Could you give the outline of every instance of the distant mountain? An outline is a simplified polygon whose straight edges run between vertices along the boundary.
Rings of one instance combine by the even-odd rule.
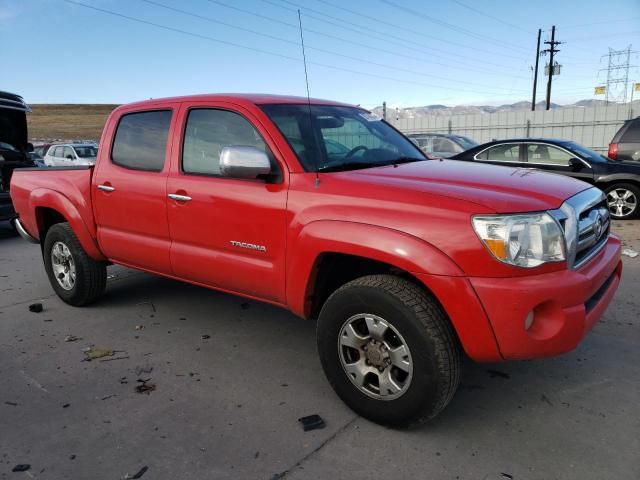
[[[530,110],[531,102],[527,101],[522,101],[511,104],[506,104],[498,106],[490,106],[486,105],[476,106],[470,105],[448,106],[439,104],[416,107],[408,107],[398,109],[396,114],[396,108],[387,107],[387,118],[392,119],[398,116],[398,118],[417,118],[434,115],[441,116],[446,116],[462,114],[484,114],[500,112],[512,112]],[[550,109],[560,109],[582,107],[600,107],[607,103],[603,100],[595,100],[589,99],[580,101],[567,105],[562,105],[551,103]],[[384,115],[382,106],[377,106],[372,111],[380,116]],[[536,110],[544,110],[546,105],[544,101],[536,103]],[[640,106],[640,100],[634,102],[634,109],[636,105]]]

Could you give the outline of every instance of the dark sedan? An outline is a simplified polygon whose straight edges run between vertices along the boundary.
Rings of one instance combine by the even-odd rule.
[[[607,199],[612,217],[616,219],[628,219],[640,216],[640,163],[614,161],[574,142],[554,139],[533,139],[529,138],[494,141],[483,144],[451,157],[453,159],[524,168],[534,168],[571,176],[599,187],[607,194]]]

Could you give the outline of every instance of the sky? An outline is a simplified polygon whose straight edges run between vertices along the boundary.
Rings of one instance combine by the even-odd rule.
[[[386,101],[391,108],[428,105],[499,104],[530,100],[538,28],[543,28],[542,41],[549,39],[552,24],[556,26],[556,40],[562,41],[556,59],[562,66],[561,74],[553,79],[552,102],[563,104],[594,97],[594,86],[605,84],[608,49],[622,50],[631,44],[640,51],[640,0],[539,0],[535,2],[505,0],[53,0],[0,0],[0,89],[22,95],[28,103],[124,103],[143,99],[199,93],[242,92],[306,95],[298,14],[300,9],[311,96],[347,102],[372,108]],[[537,100],[544,100],[546,84],[543,69],[548,56],[541,58]],[[630,78],[640,82],[640,67],[630,70]],[[633,53],[630,63],[640,66],[640,54]]]

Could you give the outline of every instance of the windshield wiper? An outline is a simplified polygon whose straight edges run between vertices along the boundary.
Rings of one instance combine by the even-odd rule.
[[[410,163],[427,160],[426,158],[420,158],[404,156],[403,157],[399,157],[397,158],[392,161],[386,163],[385,165],[397,165],[406,163]]]
[[[319,172],[335,172],[348,170],[352,170],[385,166],[386,164],[374,162],[359,162],[354,161],[350,162],[345,162],[338,164],[332,165],[320,166],[318,169]]]

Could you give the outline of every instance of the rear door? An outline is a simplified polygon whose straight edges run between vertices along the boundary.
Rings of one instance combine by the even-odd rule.
[[[474,156],[474,160],[479,162],[506,166],[519,167],[523,167],[524,155],[524,147],[522,143],[514,142],[495,144],[479,152]]]
[[[625,160],[640,161],[640,118],[635,119],[630,121],[623,132],[619,139],[614,139],[613,143],[618,143],[618,153],[617,160]]]
[[[577,155],[570,152],[562,148],[551,144],[538,142],[530,142],[526,146],[525,152],[527,163],[530,167],[540,169],[573,177],[593,184],[594,179],[593,168],[586,162],[581,159],[581,167],[574,167],[569,163],[572,158],[578,158]]]
[[[172,166],[167,185],[167,194],[182,196],[185,200],[168,199],[168,216],[172,241],[171,260],[173,270],[177,276],[210,286],[280,303],[285,303],[285,249],[286,227],[287,171],[267,131],[251,111],[232,104],[214,102],[208,103],[184,103],[179,117],[180,127],[175,133]],[[271,159],[272,169],[278,176],[271,179],[243,179],[220,176],[219,160],[221,149],[232,145],[250,145],[264,150]]]
[[[141,111],[124,111],[117,121],[109,125],[110,131],[105,136],[107,140],[100,150],[100,157],[93,179],[93,194],[99,245],[106,256],[114,261],[151,271],[168,274],[172,274],[169,255],[170,241],[167,219],[167,198],[166,186],[171,146],[169,133],[175,104],[159,104],[152,109]]]

